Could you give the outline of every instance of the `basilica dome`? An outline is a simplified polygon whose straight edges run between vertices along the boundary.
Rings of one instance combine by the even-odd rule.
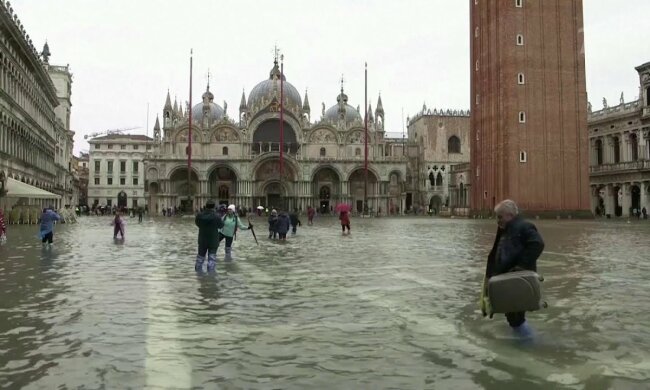
[[[270,101],[275,94],[277,94],[278,100],[280,95],[280,72],[277,61],[275,61],[274,66],[270,72],[270,78],[257,84],[251,91],[248,97],[248,107],[250,108],[262,102],[263,100]],[[302,100],[299,92],[292,84],[286,81],[286,78],[283,74],[283,92],[288,106],[295,106],[302,109]]]
[[[325,120],[333,122],[338,122],[341,114],[344,114],[344,118],[347,124],[356,121],[363,121],[361,116],[357,109],[348,104],[348,96],[341,91],[341,94],[337,98],[337,104],[329,108],[325,113]]]
[[[203,102],[197,104],[193,106],[192,111],[192,119],[198,123],[199,122],[203,121],[204,106],[208,106],[210,110],[209,115],[210,120],[215,122],[221,120],[224,116],[224,111],[222,107],[217,104],[213,102],[214,96],[209,90],[209,86],[202,96]]]

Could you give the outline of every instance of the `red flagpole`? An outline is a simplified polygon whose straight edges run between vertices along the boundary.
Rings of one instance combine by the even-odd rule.
[[[283,113],[284,109],[283,80],[284,76],[283,75],[283,55],[281,55],[280,76],[280,174],[281,178],[283,177],[284,157],[284,150],[283,152],[284,144],[284,126]]]
[[[365,88],[364,99],[364,109],[365,113],[364,118],[365,140],[364,138],[365,153],[364,170],[365,175],[364,196],[364,205],[363,212],[365,216],[368,206],[367,204],[368,200],[368,113],[367,90],[367,74],[368,76],[367,67],[367,61],[365,64],[365,75],[364,84]]]
[[[188,121],[189,125],[188,136],[188,144],[187,148],[188,160],[187,167],[188,193],[188,197],[191,201],[191,174],[192,152],[192,81],[193,61],[192,50],[191,48],[190,61],[190,69],[189,92],[189,116]]]

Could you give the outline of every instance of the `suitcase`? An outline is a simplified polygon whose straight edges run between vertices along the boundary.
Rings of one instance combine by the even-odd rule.
[[[542,301],[540,282],[544,280],[535,271],[516,271],[491,277],[488,282],[488,295],[492,313],[509,313],[531,311],[536,311],[547,305]]]

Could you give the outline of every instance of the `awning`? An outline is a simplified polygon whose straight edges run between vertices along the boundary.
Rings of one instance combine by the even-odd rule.
[[[7,188],[7,198],[21,198],[44,199],[61,199],[61,196],[44,190],[39,188],[22,182],[8,177],[6,182]]]

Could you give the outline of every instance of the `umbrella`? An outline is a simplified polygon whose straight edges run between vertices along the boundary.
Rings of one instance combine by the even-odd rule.
[[[344,203],[336,206],[336,209],[335,209],[337,213],[346,212],[350,212],[351,208],[352,207],[348,204],[344,204]]]
[[[257,207],[258,210],[264,210],[265,208],[264,207],[260,205],[260,206]]]

